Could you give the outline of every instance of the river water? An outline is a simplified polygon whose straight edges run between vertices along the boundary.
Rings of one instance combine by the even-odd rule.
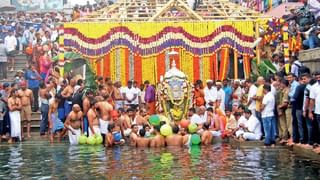
[[[320,162],[310,159],[298,156],[286,148],[278,147],[267,149],[260,147],[252,147],[234,148],[227,144],[220,144],[204,147],[195,146],[188,148],[169,147],[158,149],[149,148],[145,149],[139,149],[126,146],[106,149],[101,146],[70,146],[67,144],[60,144],[50,145],[46,143],[38,144],[19,144],[10,146],[8,145],[0,146],[0,179],[106,179],[215,179],[320,179]]]

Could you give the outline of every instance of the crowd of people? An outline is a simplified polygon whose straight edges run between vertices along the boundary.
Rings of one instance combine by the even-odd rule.
[[[48,72],[53,68],[51,61],[52,58],[58,55],[59,49],[59,29],[64,22],[68,22],[87,15],[92,12],[100,9],[108,5],[113,2],[106,3],[102,1],[102,3],[90,5],[89,3],[83,6],[75,6],[71,15],[69,15],[63,12],[43,12],[39,13],[35,12],[23,12],[23,11],[12,13],[0,13],[0,80],[8,80],[8,71],[18,71],[14,69],[15,65],[15,56],[19,54],[28,54],[29,62],[26,68],[32,63],[36,65],[38,70],[42,76],[47,76]]]
[[[123,144],[125,139],[129,140],[131,145],[140,147],[176,146],[190,145],[191,134],[198,134],[201,138],[201,143],[205,145],[211,144],[213,138],[236,138],[240,140],[259,140],[264,139],[265,146],[275,146],[277,138],[281,144],[299,144],[308,148],[314,148],[315,151],[320,152],[318,145],[320,141],[320,72],[313,73],[300,62],[296,56],[291,56],[291,72],[287,73],[284,67],[284,56],[274,48],[271,61],[277,70],[276,74],[242,81],[238,80],[227,80],[220,81],[206,80],[205,85],[202,80],[195,81],[192,93],[191,105],[186,118],[180,121],[172,122],[157,102],[158,96],[156,85],[151,85],[148,80],[141,84],[133,80],[128,81],[125,87],[118,81],[114,82],[109,78],[100,77],[96,79],[98,86],[96,92],[85,88],[85,81],[82,77],[60,76],[59,70],[51,60],[59,51],[58,39],[59,35],[57,22],[69,20],[61,13],[31,14],[19,13],[15,15],[2,15],[0,34],[0,79],[7,79],[7,69],[14,72],[16,54],[23,52],[29,56],[29,61],[25,70],[17,72],[13,83],[4,83],[0,85],[0,141],[16,142],[31,139],[31,113],[41,111],[40,135],[44,138],[49,137],[50,142],[54,143],[55,139],[59,141],[67,135],[71,144],[78,144],[80,135],[92,136],[101,135],[105,146]],[[76,7],[73,14],[74,19],[79,18],[84,11],[90,11],[90,6],[83,6],[84,9]],[[161,126],[170,126],[173,134],[168,136],[161,133]],[[150,121],[155,113],[160,120],[160,124],[154,124]],[[317,33],[308,38],[317,38],[319,33],[316,28],[309,33]],[[310,40],[306,37],[307,47],[314,48]],[[288,17],[288,21],[295,21],[295,17]],[[190,129],[189,125],[196,126],[196,130]],[[320,23],[319,18],[315,22]],[[36,17],[41,17],[38,21]]]
[[[287,22],[289,27],[289,31],[288,31],[290,36],[295,37],[300,33],[302,34],[302,39],[303,49],[311,49],[315,48],[320,47],[320,15],[316,12],[320,10],[319,3],[315,5],[316,4],[309,3],[306,0],[304,6],[297,8],[291,8],[290,10],[290,14],[288,15],[284,15],[283,17],[285,21],[286,22]]]
[[[36,65],[32,64],[26,73],[26,78],[17,83],[10,84],[6,83],[1,86],[0,118],[2,139],[9,137],[9,143],[30,138],[30,124],[32,111],[37,111],[40,107],[41,115],[40,135],[44,137],[49,136],[52,143],[57,135],[59,142],[67,133],[71,144],[77,144],[80,135],[84,133],[88,136],[101,135],[106,138],[105,145],[110,146],[121,143],[121,139],[130,138],[130,143],[136,146],[158,146],[169,145],[177,141],[161,135],[160,130],[161,126],[166,124],[171,126],[175,137],[181,139],[181,145],[188,144],[189,136],[189,129],[178,122],[171,122],[160,106],[156,105],[157,97],[156,87],[147,81],[140,85],[135,81],[128,81],[127,86],[122,86],[119,81],[114,82],[109,78],[97,77],[98,88],[96,92],[85,89],[84,80],[80,78],[60,77],[58,72],[55,76],[49,76],[47,81],[37,70]],[[231,81],[227,80],[221,81],[206,80],[206,87],[200,79],[195,82],[192,98],[192,106],[189,110],[187,118],[182,120],[197,126],[197,133],[202,136],[202,144],[210,144],[212,139],[219,137],[224,138],[229,137],[238,138],[242,140],[259,140],[264,139],[265,146],[274,146],[278,137],[281,143],[295,144],[299,143],[307,147],[315,147],[318,151],[320,118],[319,106],[320,95],[319,90],[320,72],[311,73],[300,68],[296,69],[292,68],[292,72],[285,75],[280,72],[265,78],[260,77],[255,81],[249,79],[244,81],[235,80]],[[156,113],[161,121],[161,125],[150,124],[149,117]],[[122,138],[116,138],[120,141],[114,141],[112,135],[119,131]],[[34,87],[40,87],[38,92]]]

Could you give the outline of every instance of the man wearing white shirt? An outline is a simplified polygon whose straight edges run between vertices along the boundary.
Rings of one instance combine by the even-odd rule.
[[[244,128],[247,121],[247,119],[239,112],[235,112],[234,115],[237,121],[237,128],[234,130],[235,132],[236,137],[239,138],[244,132]]]
[[[9,64],[11,61],[11,66],[10,71],[13,71],[14,70],[15,58],[16,52],[17,40],[15,36],[14,37],[14,33],[13,30],[10,30],[8,35],[5,37],[4,42]]]
[[[217,99],[220,105],[220,109],[224,112],[225,112],[225,93],[223,89],[222,88],[222,83],[219,81],[216,82],[217,92]]]
[[[137,107],[139,107],[139,104],[141,104],[141,97],[142,93],[139,87],[138,88],[138,84],[137,81],[134,81],[133,83],[133,87],[134,87],[136,91],[137,97],[134,101],[133,104]]]
[[[265,95],[263,98],[261,107],[262,111],[261,113],[263,124],[265,135],[265,143],[264,141],[265,146],[274,146],[275,144],[276,125],[276,121],[274,113],[275,103],[275,98],[271,91],[271,86],[267,84],[265,84],[263,88],[264,93]]]
[[[312,86],[310,90],[310,96],[309,109],[314,109],[314,115],[312,111],[309,111],[309,119],[310,119],[317,122],[319,130],[320,130],[320,72],[316,72],[315,74],[317,82],[313,85]],[[316,151],[320,150],[320,148],[315,149],[318,150]]]
[[[245,117],[247,120],[247,121],[244,126],[244,134],[243,132],[242,136],[244,140],[260,140],[262,135],[261,129],[261,125],[259,120],[254,116],[252,114],[250,110],[248,109],[246,110],[245,111]]]
[[[134,109],[135,111],[137,107],[135,104],[135,102],[138,97],[138,93],[136,89],[132,86],[133,84],[132,80],[128,81],[128,86],[124,88],[122,94],[123,92],[123,96],[125,100],[125,105],[130,107]]]
[[[199,125],[197,126],[201,125],[206,122],[203,117],[202,119],[196,112],[196,109],[194,108],[190,108],[188,112],[188,116],[190,120],[190,122]]]
[[[255,95],[256,97],[257,92],[257,88],[254,83],[250,80],[247,80],[246,83],[246,85],[249,89],[248,96],[248,100],[247,104],[248,108],[251,112],[253,116],[256,116],[256,101],[254,99]]]
[[[207,87],[204,88],[204,95],[206,96],[204,96],[206,103],[206,108],[211,107],[215,108],[214,107],[217,99],[217,90],[213,85],[213,81],[211,80],[207,80]]]

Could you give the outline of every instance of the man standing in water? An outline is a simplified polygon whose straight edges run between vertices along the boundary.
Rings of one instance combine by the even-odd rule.
[[[69,112],[70,113],[72,105],[72,97],[74,93],[74,88],[76,84],[76,82],[73,78],[72,80],[71,78],[70,83],[61,93],[62,97],[64,97],[66,99],[64,104],[65,116],[68,116]]]
[[[99,121],[97,115],[96,109],[98,108],[98,104],[96,100],[94,98],[90,103],[90,109],[89,109],[87,114],[89,125],[89,136],[94,136],[96,133],[97,135],[101,134],[100,131],[99,125]]]
[[[24,136],[24,128],[26,124],[27,126],[27,137],[30,138],[31,138],[30,132],[31,124],[31,116],[32,112],[31,107],[33,99],[33,94],[31,90],[26,88],[26,82],[24,81],[23,80],[20,84],[21,89],[18,92],[21,99],[22,108],[21,111],[21,115],[22,125],[21,129],[22,139]]]
[[[175,125],[174,127],[173,125],[172,132],[173,130],[173,135],[167,136],[165,140],[166,141],[166,145],[169,146],[178,146],[182,147],[183,145],[183,136],[177,133],[179,133],[179,127]]]
[[[58,142],[62,141],[61,140],[62,134],[61,130],[63,130],[64,126],[64,125],[60,119],[58,117],[58,109],[59,103],[62,98],[61,95],[56,95],[53,101],[53,102],[50,103],[49,108],[48,119],[49,125],[49,129],[51,133],[50,136],[50,143],[53,143],[54,141],[54,136],[57,132],[58,136]]]
[[[148,147],[150,144],[150,139],[145,137],[146,132],[145,129],[140,129],[139,132],[140,137],[138,137],[136,143],[137,147]]]
[[[72,108],[72,110],[67,117],[65,124],[65,127],[68,131],[68,135],[70,144],[73,145],[77,145],[78,143],[78,141],[81,135],[84,131],[82,126],[83,122],[83,114],[79,105],[78,104],[74,104]],[[82,128],[82,132],[81,130]]]
[[[99,111],[100,115],[99,121],[100,127],[100,131],[103,138],[103,144],[105,144],[105,137],[108,132],[108,125],[110,121],[110,113],[113,109],[112,105],[106,101],[108,101],[108,95],[104,95],[104,100],[97,103],[97,107]]]
[[[211,131],[209,130],[210,126],[209,122],[205,122],[207,123],[204,123],[202,127],[204,131],[202,132],[201,139],[201,143],[204,145],[210,145],[212,141],[213,136]]]
[[[164,147],[165,145],[165,139],[160,133],[160,126],[156,126],[155,125],[154,130],[156,134],[155,137],[152,138],[150,143],[150,147]]]
[[[93,99],[94,94],[93,93],[91,90],[88,90],[86,93],[86,95],[82,102],[83,112],[84,117],[83,118],[83,132],[86,134],[88,134],[88,126],[89,126],[87,114],[90,108],[90,99]]]
[[[131,127],[131,131],[132,130],[130,134],[130,145],[132,146],[136,146],[138,135],[137,136],[138,130],[138,126],[135,124],[134,123]]]
[[[18,96],[18,92],[16,89],[12,89],[8,101],[9,112],[10,120],[11,131],[10,136],[8,143],[11,144],[13,139],[11,138],[18,138],[21,142],[21,118],[20,114],[21,108],[21,101],[19,97]]]

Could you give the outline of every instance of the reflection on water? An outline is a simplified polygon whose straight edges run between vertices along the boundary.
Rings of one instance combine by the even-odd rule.
[[[228,145],[222,144],[205,147],[193,146],[190,148],[178,148],[140,149],[128,147],[117,147],[105,150],[102,146],[71,146],[64,144],[50,146],[44,144],[40,145],[26,145],[0,146],[0,179],[89,179],[95,178],[122,179],[211,179],[215,178],[238,179],[272,179],[276,178],[285,179],[319,179],[319,174],[320,162],[296,156],[291,151],[281,148],[268,149],[258,148],[246,148],[236,149],[232,148]]]

